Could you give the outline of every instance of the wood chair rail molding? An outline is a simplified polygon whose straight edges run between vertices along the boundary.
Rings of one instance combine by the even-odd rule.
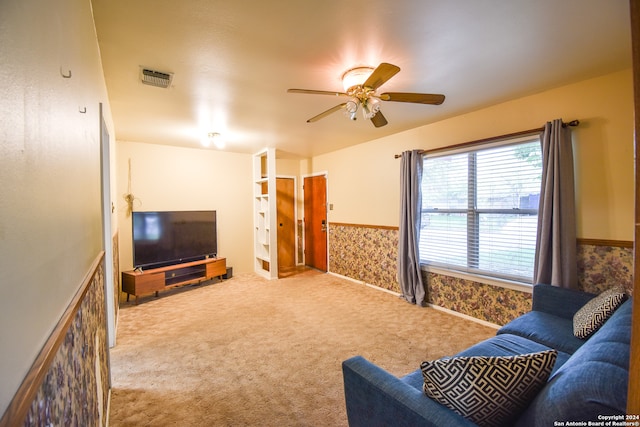
[[[626,248],[633,248],[633,241],[612,240],[600,239],[595,239],[577,238],[577,244],[580,245],[604,246]]]
[[[392,226],[370,225],[364,224],[346,223],[334,222],[330,222],[329,225],[332,226],[352,227],[363,228],[381,229],[384,230],[399,230],[399,226]]]

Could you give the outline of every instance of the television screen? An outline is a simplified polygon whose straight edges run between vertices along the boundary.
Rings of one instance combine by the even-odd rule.
[[[163,211],[159,212],[132,212],[133,242],[133,262],[135,268],[141,267],[150,268],[158,267],[213,257],[217,255],[217,234],[216,211]]]

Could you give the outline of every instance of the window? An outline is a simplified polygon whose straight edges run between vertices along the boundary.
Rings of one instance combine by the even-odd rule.
[[[419,244],[421,263],[455,270],[530,283],[532,279],[537,228],[537,219],[542,167],[540,141],[536,135],[524,139],[496,142],[459,150],[425,155],[422,182],[422,211]]]

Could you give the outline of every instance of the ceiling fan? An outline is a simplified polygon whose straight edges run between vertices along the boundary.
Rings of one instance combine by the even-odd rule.
[[[342,76],[344,92],[301,89],[288,89],[287,93],[317,94],[324,95],[343,96],[351,99],[333,107],[307,120],[308,123],[315,122],[337,111],[344,109],[348,117],[352,120],[356,120],[356,115],[358,108],[362,110],[364,118],[370,120],[375,127],[382,127],[388,123],[386,119],[380,110],[380,101],[387,101],[438,105],[443,103],[445,96],[440,94],[430,94],[395,92],[377,93],[376,90],[401,70],[398,66],[387,63],[381,63],[377,68],[369,67],[359,67],[348,70]]]

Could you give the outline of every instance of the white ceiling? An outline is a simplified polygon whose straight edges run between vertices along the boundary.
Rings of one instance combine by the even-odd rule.
[[[196,147],[208,132],[219,132],[226,143],[225,151],[254,153],[266,147],[276,147],[281,156],[307,157],[333,151],[546,89],[631,67],[629,0],[203,0],[92,0],[98,37],[117,140]],[[398,65],[402,71],[381,87],[380,91],[439,93],[447,95],[441,106],[384,102],[381,109],[390,124],[379,129],[361,118],[351,122],[340,111],[312,124],[305,121],[343,101],[330,96],[286,93],[288,88],[342,91],[341,76],[345,70],[360,65],[376,66],[383,61]],[[166,90],[139,83],[139,66],[174,74],[172,86]]]

